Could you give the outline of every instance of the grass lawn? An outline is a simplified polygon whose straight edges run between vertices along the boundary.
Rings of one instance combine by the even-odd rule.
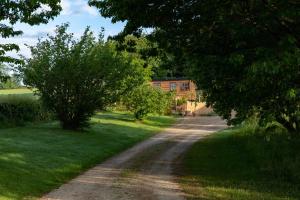
[[[7,129],[0,129],[0,199],[35,199],[57,187],[74,177],[83,171],[128,148],[136,143],[145,139],[160,131],[165,127],[175,122],[175,118],[171,117],[149,117],[142,123],[133,121],[133,119],[130,115],[123,113],[100,113],[92,119],[92,127],[85,132],[76,132],[61,130],[57,122],[47,123]]]
[[[267,136],[263,133],[253,134],[248,134],[240,129],[229,129],[211,136],[196,143],[189,151],[183,160],[183,165],[181,171],[181,178],[180,182],[184,190],[188,195],[188,199],[215,200],[292,200],[300,199],[300,138],[295,138],[291,139],[285,135],[271,135]]]
[[[33,93],[33,91],[29,89],[25,88],[21,88],[17,89],[6,89],[0,90],[0,95],[16,94],[28,94]]]

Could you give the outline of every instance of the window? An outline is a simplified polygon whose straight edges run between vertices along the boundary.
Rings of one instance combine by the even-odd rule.
[[[161,83],[159,82],[154,82],[153,85],[154,87],[159,88],[161,87]]]
[[[185,83],[181,83],[180,90],[183,91],[189,91],[190,90],[190,86],[189,82],[183,82]]]
[[[170,91],[176,91],[177,85],[176,83],[170,83]]]

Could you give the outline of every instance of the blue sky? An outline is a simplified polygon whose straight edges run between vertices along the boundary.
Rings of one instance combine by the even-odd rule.
[[[37,42],[39,37],[45,37],[48,33],[52,34],[55,29],[56,25],[59,25],[63,23],[69,22],[70,26],[69,31],[74,33],[75,37],[79,37],[83,32],[87,26],[90,26],[92,31],[94,31],[96,35],[101,30],[101,26],[105,28],[105,36],[115,35],[121,31],[124,27],[124,23],[120,23],[112,24],[110,19],[106,19],[102,17],[96,9],[88,6],[87,1],[89,0],[62,0],[61,5],[63,10],[59,16],[55,17],[55,19],[44,25],[35,26],[31,26],[24,24],[18,24],[14,25],[15,28],[23,31],[24,35],[13,38],[5,39],[4,43],[10,42],[15,43],[19,45],[21,49],[17,54],[17,52],[11,52],[8,54],[16,57],[19,53],[29,58],[30,54],[29,49],[24,44],[33,45]]]

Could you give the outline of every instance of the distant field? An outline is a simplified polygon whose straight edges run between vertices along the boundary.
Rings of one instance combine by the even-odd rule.
[[[26,94],[33,93],[33,90],[32,90],[25,88],[21,88],[17,89],[6,89],[0,90],[0,95],[16,94]]]

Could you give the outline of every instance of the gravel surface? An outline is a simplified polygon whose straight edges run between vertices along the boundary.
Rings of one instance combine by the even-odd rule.
[[[91,169],[57,189],[44,196],[41,200],[184,200],[185,196],[176,182],[173,170],[179,157],[194,143],[200,139],[216,131],[226,128],[226,124],[218,117],[188,117],[180,119],[175,125],[167,129],[163,132],[143,142]]]

